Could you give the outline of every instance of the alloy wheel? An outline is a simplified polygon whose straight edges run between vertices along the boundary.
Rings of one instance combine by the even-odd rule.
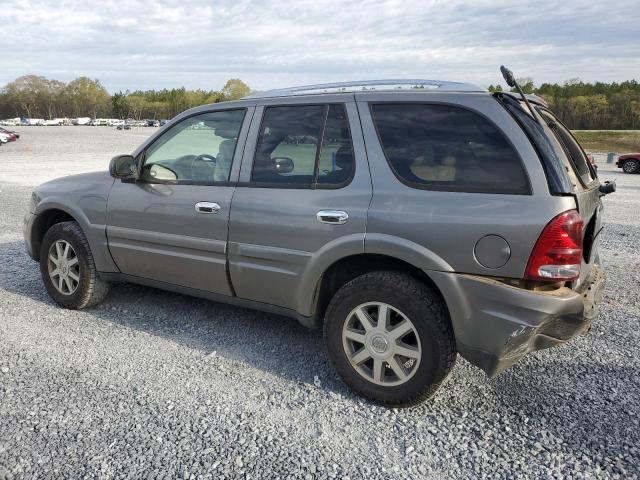
[[[416,328],[409,318],[400,311],[389,304],[378,302],[369,302],[358,306],[349,313],[343,327],[342,334],[342,341],[344,350],[351,365],[357,373],[370,382],[384,386],[393,386],[400,385],[410,380],[418,369],[422,355],[420,339]]]
[[[57,291],[65,295],[71,295],[76,291],[79,285],[80,277],[79,263],[77,255],[71,244],[64,240],[57,240],[51,246],[48,253],[48,273],[53,285]]]

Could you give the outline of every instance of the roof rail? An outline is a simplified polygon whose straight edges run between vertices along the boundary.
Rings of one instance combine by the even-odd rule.
[[[483,92],[487,90],[474,84],[456,82],[418,79],[391,79],[387,80],[375,80],[343,82],[303,86],[278,89],[261,92],[257,92],[245,97],[253,99],[291,96],[298,95],[307,95],[333,93],[348,93],[364,91],[394,91],[401,90],[408,91],[422,90],[420,89],[454,92]]]

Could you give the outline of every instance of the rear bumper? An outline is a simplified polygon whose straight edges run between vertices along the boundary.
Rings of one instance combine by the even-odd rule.
[[[473,364],[481,368],[491,377],[514,364],[529,352],[558,345],[578,335],[590,327],[592,319],[597,315],[605,280],[601,267],[593,266],[590,277],[575,291],[565,287],[551,292],[537,292],[510,286],[489,278],[469,275],[437,273],[434,279],[442,291],[450,311],[459,353]]]

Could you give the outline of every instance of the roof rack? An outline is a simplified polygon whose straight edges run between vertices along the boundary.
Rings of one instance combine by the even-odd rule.
[[[433,80],[415,79],[391,79],[389,80],[378,80],[356,81],[322,84],[294,87],[257,92],[246,97],[251,99],[264,98],[281,97],[297,95],[307,95],[333,93],[345,93],[365,91],[387,91],[408,90],[412,91],[419,90],[430,90],[454,92],[483,92],[487,90],[476,85],[465,83]]]

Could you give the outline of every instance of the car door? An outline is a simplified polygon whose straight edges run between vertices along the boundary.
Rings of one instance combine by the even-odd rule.
[[[281,99],[261,100],[256,109],[243,159],[238,187],[234,195],[230,221],[229,254],[230,277],[238,297],[288,308],[306,316],[311,314],[310,307],[315,285],[323,271],[330,263],[342,257],[363,252],[366,214],[371,195],[371,182],[356,108],[352,95],[334,95],[289,99],[283,104]]]
[[[229,211],[239,169],[239,161],[253,107],[203,111],[185,117],[163,132],[140,152],[138,181],[116,180],[108,199],[107,236],[111,255],[121,272],[128,275],[220,294],[232,295],[226,271],[226,258]]]

